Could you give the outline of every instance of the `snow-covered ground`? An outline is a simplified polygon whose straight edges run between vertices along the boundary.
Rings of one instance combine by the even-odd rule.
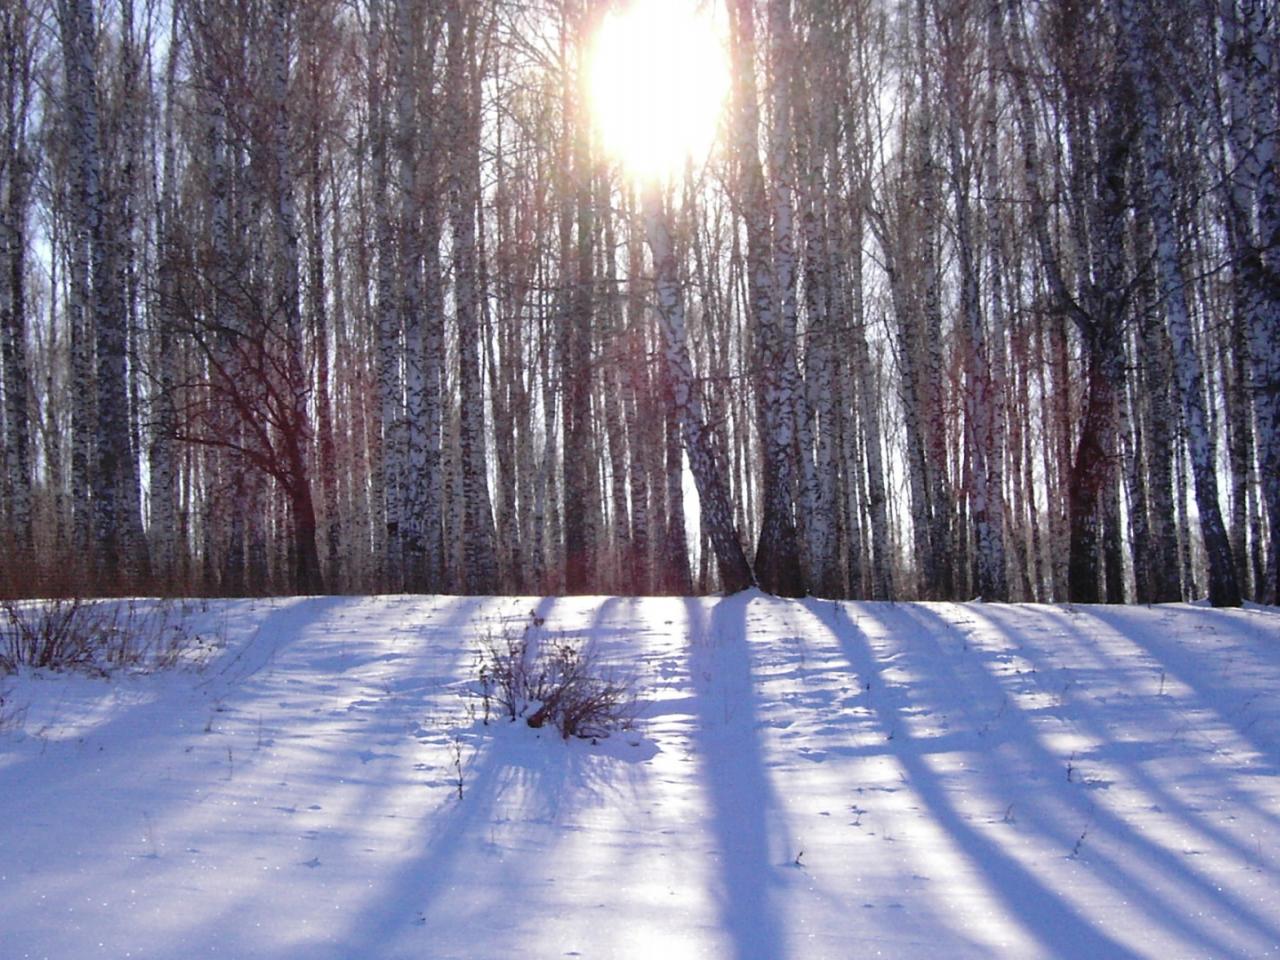
[[[226,642],[205,670],[101,679],[25,674],[0,681],[9,722],[0,736],[0,958],[308,958],[661,958],[1258,957],[1280,955],[1280,612],[1269,610],[841,603],[777,600],[753,592],[725,599],[332,598],[214,602],[190,615]],[[638,729],[594,745],[511,724],[484,727],[465,692],[474,677],[478,637],[522,630],[533,612],[552,630],[594,640],[603,656],[633,677],[641,702]]]

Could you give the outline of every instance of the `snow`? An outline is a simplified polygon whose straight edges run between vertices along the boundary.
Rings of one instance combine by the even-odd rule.
[[[103,679],[30,672],[0,682],[10,720],[0,736],[0,954],[2,958],[179,958],[730,957],[1260,957],[1280,955],[1280,615],[1273,609],[842,603],[778,600],[753,591],[728,598],[493,598],[401,597],[215,601],[189,611],[193,631],[215,632],[224,644],[204,669]],[[522,628],[534,612],[549,629],[594,642],[604,658],[633,677],[641,701],[638,727],[593,745],[515,723],[481,724],[472,690],[479,637]]]

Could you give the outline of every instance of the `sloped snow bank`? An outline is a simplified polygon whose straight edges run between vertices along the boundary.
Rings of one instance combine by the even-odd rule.
[[[1148,608],[846,603],[777,600],[753,591],[725,599],[379,597],[210,602],[191,629],[216,630],[224,646],[204,670],[102,679],[26,672],[3,682],[10,722],[0,732],[0,958],[287,958],[614,957],[1260,957],[1280,954],[1280,613],[1272,609],[1221,611],[1181,605]],[[594,744],[513,723],[482,723],[471,697],[480,639],[533,618],[588,641],[636,682],[638,727]]]

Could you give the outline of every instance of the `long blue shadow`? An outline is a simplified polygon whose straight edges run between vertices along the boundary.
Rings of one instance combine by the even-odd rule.
[[[1130,861],[1157,867],[1163,875],[1193,892],[1192,902],[1218,905],[1234,927],[1250,930],[1267,942],[1275,942],[1280,933],[1254,912],[1187,865],[1186,861],[1103,805],[1090,802],[1084,792],[1059,783],[1055,796],[1073,806],[1078,817],[1091,819],[1093,833],[1124,845],[1134,856],[1116,855],[1111,843],[1091,844],[1087,863],[1121,897],[1146,912],[1152,920],[1166,925],[1210,955],[1226,955],[1232,951],[1179,905],[1166,900],[1133,874]],[[1013,741],[1024,746],[1035,769],[1051,769],[1061,765],[1061,758],[1046,750],[1025,713],[1016,709],[1008,711],[1001,722],[1010,728]],[[927,607],[913,605],[902,609],[901,618],[917,626],[910,632],[935,648],[940,666],[954,663],[938,649],[935,637],[948,631],[951,624]],[[1046,654],[1037,655],[1030,640],[1019,637],[1019,654],[1033,663],[1036,676],[1047,676],[1051,672]],[[954,683],[972,682],[985,688],[990,700],[1002,689],[984,669],[964,677],[951,670]],[[1084,707],[1073,707],[1077,721],[1084,730],[1090,728]],[[1100,724],[1094,732],[1103,740],[1108,735]],[[971,611],[984,619],[992,615],[984,606],[983,612]],[[1102,659],[1100,668],[1106,669],[1106,657],[1100,650],[1095,654]]]
[[[1178,789],[1186,781],[1169,786],[1152,777],[1144,761],[1169,754],[1176,738],[1169,738],[1167,725],[1156,727],[1165,743],[1147,742],[1119,744],[1109,739],[1106,721],[1088,697],[1080,697],[1072,703],[1079,721],[1102,745],[1099,751],[1082,754],[1082,760],[1095,755],[1101,760],[1125,764],[1126,775],[1146,794],[1156,800],[1164,813],[1177,815],[1189,829],[1207,836],[1245,861],[1253,859],[1253,851],[1191,806]],[[1152,675],[1160,667],[1192,689],[1192,709],[1209,710],[1239,732],[1248,725],[1238,723],[1223,706],[1230,704],[1237,706],[1248,701],[1247,690],[1221,690],[1203,681],[1201,666],[1192,660],[1160,660],[1158,653],[1164,646],[1176,643],[1173,639],[1150,643],[1137,625],[1126,625],[1121,620],[1114,626],[1153,661],[1146,667]],[[998,607],[987,606],[975,615],[1016,643],[1022,656],[1043,674],[1047,673],[1048,656],[1033,638],[1019,634],[1006,622],[1008,615]],[[1237,795],[1235,802],[1247,807],[1259,817],[1280,826],[1280,816]],[[1276,770],[1274,763],[1250,765],[1250,773],[1273,776]],[[1165,709],[1173,709],[1173,701],[1151,696],[1147,703]],[[1059,616],[1062,628],[1076,634],[1077,628]],[[1202,776],[1212,778],[1221,775],[1207,766]],[[1266,741],[1257,738],[1247,741],[1257,749]],[[1189,705],[1183,704],[1176,709],[1185,711]],[[1079,640],[1087,641],[1087,630]],[[1270,755],[1258,749],[1264,758]],[[1101,651],[1097,656],[1107,659]]]
[[[772,788],[766,776],[756,720],[757,712],[745,618],[751,594],[739,594],[718,600],[707,619],[701,601],[687,599],[690,648],[689,661],[698,721],[695,737],[711,809],[712,827],[721,858],[721,884],[719,906],[722,925],[732,940],[733,955],[740,960],[782,960],[786,955],[778,914],[769,892],[778,866],[771,862],[766,816],[776,808]],[[723,694],[723,702],[716,700],[715,690]]]
[[[402,932],[412,920],[404,915],[405,898],[399,891],[414,890],[420,895],[412,902],[424,919],[424,942],[430,943],[432,914],[442,894],[448,892],[459,861],[470,852],[469,846],[481,825],[492,823],[505,790],[523,776],[537,777],[545,802],[552,807],[561,800],[558,794],[568,774],[561,770],[560,784],[548,782],[548,771],[555,775],[554,767],[527,771],[521,764],[521,751],[495,738],[485,745],[464,772],[463,799],[443,815],[432,809],[423,816],[433,831],[424,848],[381,884],[387,897],[372,897],[350,924],[344,939],[351,948],[379,943],[389,931]],[[531,612],[532,617],[546,622],[556,602],[554,596],[541,598]],[[499,924],[503,919],[495,916],[478,916],[471,919],[478,923]],[[500,717],[495,724],[508,722]]]
[[[1140,956],[1100,930],[995,843],[974,829],[955,808],[943,783],[924,758],[927,751],[911,736],[904,712],[890,700],[893,683],[887,682],[870,646],[870,638],[846,615],[841,604],[834,604],[844,622],[833,628],[825,617],[814,617],[830,629],[852,668],[878,692],[868,699],[882,729],[896,732],[886,752],[892,754],[908,776],[910,784],[927,807],[934,822],[946,833],[974,869],[985,875],[995,893],[1046,955],[1065,958],[1135,958]],[[874,610],[877,619],[889,628],[914,635],[922,630],[894,604],[862,604],[859,609]],[[810,600],[810,610],[818,604]]]
[[[239,682],[271,661],[281,651],[301,638],[308,626],[319,621],[350,598],[320,597],[294,601],[272,610],[261,621],[252,638],[229,649],[205,667],[201,676],[189,685],[175,685],[162,689],[158,697],[118,711],[113,718],[63,751],[58,748],[6,765],[0,785],[24,783],[29,764],[67,763],[67,777],[48,780],[47,789],[37,792],[26,786],[21,797],[35,809],[50,804],[58,804],[71,797],[72,783],[98,776],[100,783],[128,782],[139,757],[155,742],[167,746],[175,721],[194,712],[191,701],[193,689],[211,701],[230,695]],[[80,761],[88,742],[129,744],[127,757],[98,756],[96,764],[89,768]],[[115,782],[107,775],[118,767],[122,770]]]
[[[1210,677],[1218,671],[1201,669],[1197,661],[1211,655],[1192,650],[1174,634],[1167,634],[1135,622],[1130,609],[1091,606],[1084,609],[1090,617],[1123,634],[1191,688],[1203,703],[1235,703],[1238,707],[1247,701],[1247,694],[1224,683],[1217,683]],[[1256,611],[1259,623],[1223,624],[1224,612],[1187,606],[1178,608],[1179,615],[1204,621],[1205,626],[1222,630],[1236,641],[1249,647],[1260,659],[1269,658],[1273,669],[1280,658],[1280,617],[1267,611]],[[1280,743],[1261,735],[1252,723],[1242,722],[1242,712],[1219,711],[1219,716],[1232,726],[1238,736],[1267,760],[1269,774],[1280,773]]]

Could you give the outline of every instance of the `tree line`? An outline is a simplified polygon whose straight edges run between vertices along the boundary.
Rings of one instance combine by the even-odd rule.
[[[691,593],[744,587],[834,597],[1157,602],[1207,596],[1216,604],[1276,600],[1280,522],[1280,9],[1266,0],[728,0],[720,10],[732,80],[716,149],[664,184],[637,184],[601,147],[588,110],[586,51],[607,3],[581,0],[19,0],[0,5],[0,434],[3,440],[0,589],[7,593],[156,591],[213,594],[338,591]]]

